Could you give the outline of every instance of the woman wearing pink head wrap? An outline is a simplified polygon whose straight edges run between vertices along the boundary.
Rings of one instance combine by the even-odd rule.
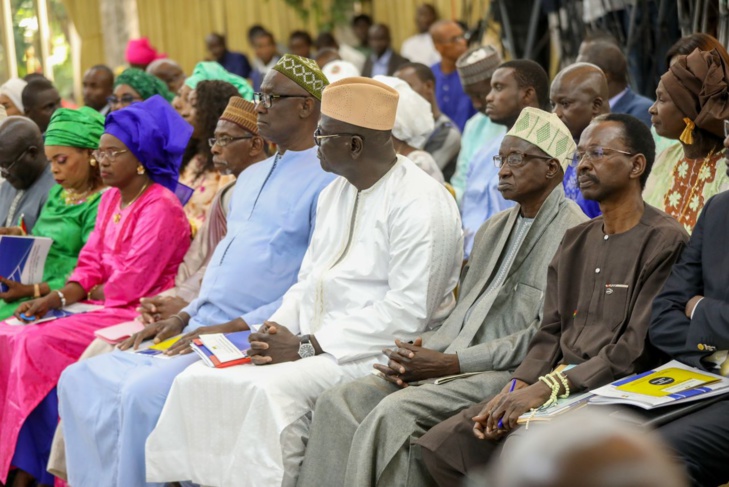
[[[149,39],[145,37],[137,39],[133,39],[128,42],[125,54],[125,57],[130,66],[144,70],[153,61],[159,59],[166,58],[167,55],[156,50],[150,43]]]

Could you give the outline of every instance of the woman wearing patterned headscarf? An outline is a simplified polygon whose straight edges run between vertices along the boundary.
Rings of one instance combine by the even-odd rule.
[[[692,230],[705,201],[715,194],[729,188],[729,178],[724,169],[725,150],[723,146],[724,132],[724,122],[729,116],[729,64],[716,49],[704,52],[697,49],[687,56],[679,56],[662,77],[656,90],[656,101],[649,109],[656,132],[663,137],[680,140],[680,144],[669,147],[657,156],[644,190],[644,200],[674,216],[688,232]]]
[[[55,386],[63,369],[75,361],[94,338],[95,330],[134,319],[140,298],[157,294],[173,286],[177,269],[190,244],[190,228],[180,203],[173,191],[177,185],[179,162],[192,130],[162,97],[156,96],[108,115],[98,148],[94,153],[104,184],[110,187],[101,197],[96,225],[80,253],[77,265],[63,287],[52,290],[48,295],[20,305],[14,315],[28,324],[22,327],[0,324],[0,392],[0,482],[5,482],[11,463],[20,458],[34,457],[38,465],[45,466],[58,415]],[[103,308],[44,323],[34,324],[48,312],[87,299]]]
[[[52,289],[62,286],[76,265],[79,254],[96,222],[97,209],[103,187],[97,162],[91,155],[97,148],[104,129],[104,117],[95,110],[84,107],[77,110],[60,108],[53,114],[45,138],[45,152],[51,166],[51,170],[57,183],[51,190],[48,198],[32,231],[33,236],[52,238],[53,242],[46,259],[43,281],[39,283],[22,284],[0,276],[0,282],[9,288],[7,292],[0,293],[0,321],[12,315],[20,300],[48,295]],[[20,235],[23,231],[18,227],[6,229],[6,233]]]
[[[117,77],[114,83],[114,88],[113,95],[107,99],[111,107],[111,111],[119,110],[136,102],[140,102],[148,99],[155,95],[159,95],[169,102],[172,102],[174,96],[160,79],[137,68],[128,68]]]

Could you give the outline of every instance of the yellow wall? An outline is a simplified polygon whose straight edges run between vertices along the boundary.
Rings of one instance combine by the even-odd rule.
[[[305,29],[314,35],[317,31],[312,17],[305,24],[292,8],[286,5],[282,0],[138,0],[138,10],[141,35],[148,37],[153,45],[181,64],[188,74],[197,62],[206,56],[204,37],[211,32],[225,33],[230,49],[251,54],[247,39],[248,28],[256,23],[261,24],[272,32],[279,43],[286,43],[289,33],[298,29]]]
[[[205,58],[204,36],[212,32],[220,32],[226,34],[230,49],[251,54],[247,39],[247,29],[254,24],[261,24],[274,34],[279,44],[285,44],[292,30],[305,29],[315,37],[318,32],[315,18],[311,16],[305,23],[283,0],[137,0],[140,34],[148,37],[153,45],[181,64],[188,74],[197,62]],[[82,70],[103,60],[103,43],[98,0],[64,0],[82,38]],[[374,0],[363,3],[365,11],[373,15],[375,21],[388,24],[391,28],[394,46],[398,48],[404,39],[415,33],[415,10],[422,0]],[[462,17],[464,0],[432,0],[443,18]],[[473,8],[468,22],[472,25],[481,17],[490,0],[472,0]],[[321,0],[325,13],[332,0]]]

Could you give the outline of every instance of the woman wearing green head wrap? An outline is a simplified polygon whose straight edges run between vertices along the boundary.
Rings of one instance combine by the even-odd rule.
[[[91,156],[92,151],[98,148],[100,138],[104,131],[104,116],[90,108],[84,107],[77,110],[60,108],[52,115],[45,139],[45,150],[54,178],[58,184],[51,189],[49,196],[32,231],[33,236],[52,238],[53,242],[45,263],[43,283],[23,284],[0,277],[0,282],[8,287],[8,291],[0,294],[0,321],[10,317],[19,303],[29,298],[42,296],[62,286],[76,265],[79,253],[95,224],[98,204],[103,187],[97,162]],[[7,233],[21,233],[14,229],[5,229]]]
[[[139,69],[135,68],[128,68],[115,79],[113,95],[107,99],[111,107],[111,111],[119,110],[133,103],[143,101],[155,95],[159,94],[169,102],[173,100],[174,94],[170,92],[165,83],[158,78]]]

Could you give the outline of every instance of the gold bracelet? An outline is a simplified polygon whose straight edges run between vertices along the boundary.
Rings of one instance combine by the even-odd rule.
[[[93,286],[87,294],[87,300],[92,300],[92,295],[94,292],[99,286],[98,284],[94,286]]]
[[[36,299],[40,297],[41,297],[40,286],[38,283],[34,284],[34,296],[32,296]]]

